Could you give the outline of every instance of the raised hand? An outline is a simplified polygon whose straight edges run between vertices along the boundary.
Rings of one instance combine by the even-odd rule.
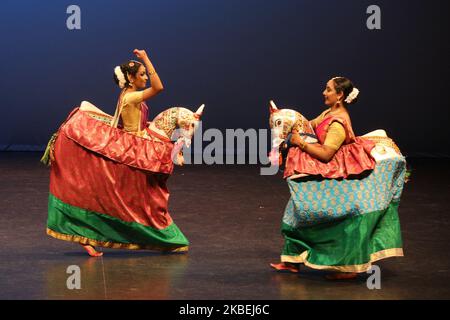
[[[135,54],[137,58],[142,60],[148,57],[146,51],[144,50],[134,49],[133,52]]]

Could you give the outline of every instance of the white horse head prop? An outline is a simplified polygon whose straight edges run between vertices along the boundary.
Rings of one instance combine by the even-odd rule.
[[[269,124],[272,131],[272,149],[269,158],[274,166],[278,161],[278,151],[280,146],[286,139],[289,134],[295,129],[308,143],[315,143],[317,140],[314,131],[308,121],[303,115],[296,111],[291,109],[278,109],[274,102],[271,100],[269,104],[269,109],[270,113]]]
[[[183,165],[183,161],[181,150],[184,144],[189,148],[191,143],[191,140],[196,130],[199,126],[200,121],[205,105],[203,104],[194,112],[186,108],[178,107],[170,108],[157,115],[150,124],[150,129],[161,133],[172,140],[176,142],[172,154],[172,158],[175,164]]]

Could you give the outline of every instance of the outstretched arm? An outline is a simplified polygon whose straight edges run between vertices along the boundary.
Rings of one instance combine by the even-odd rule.
[[[136,49],[132,52],[140,59],[141,59],[145,66],[149,75],[151,86],[150,88],[143,90],[143,100],[146,100],[156,95],[164,89],[163,85],[153,65],[148,57],[146,52],[144,51],[146,50],[140,50]]]

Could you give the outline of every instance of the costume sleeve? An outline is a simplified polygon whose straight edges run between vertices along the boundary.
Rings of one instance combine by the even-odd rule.
[[[134,91],[136,92],[127,93],[124,97],[124,104],[127,105],[135,105],[139,106],[139,105],[143,100],[143,91]]]
[[[324,143],[327,146],[334,149],[334,150],[338,150],[345,140],[346,134],[345,135],[345,130],[342,124],[336,121],[333,121],[331,125],[329,126],[326,137]]]

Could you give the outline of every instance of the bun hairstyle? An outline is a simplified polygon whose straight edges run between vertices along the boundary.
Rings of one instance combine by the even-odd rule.
[[[116,83],[121,89],[129,87],[131,87],[130,83],[130,79],[129,77],[130,75],[134,76],[138,73],[139,68],[142,64],[140,62],[133,60],[131,60],[127,62],[115,67],[114,72],[113,78]]]
[[[359,91],[353,84],[350,80],[344,77],[334,77],[332,79],[334,83],[336,92],[338,93],[343,92],[344,96],[343,103],[346,105],[348,105],[356,103],[358,99],[357,99],[359,92]]]

